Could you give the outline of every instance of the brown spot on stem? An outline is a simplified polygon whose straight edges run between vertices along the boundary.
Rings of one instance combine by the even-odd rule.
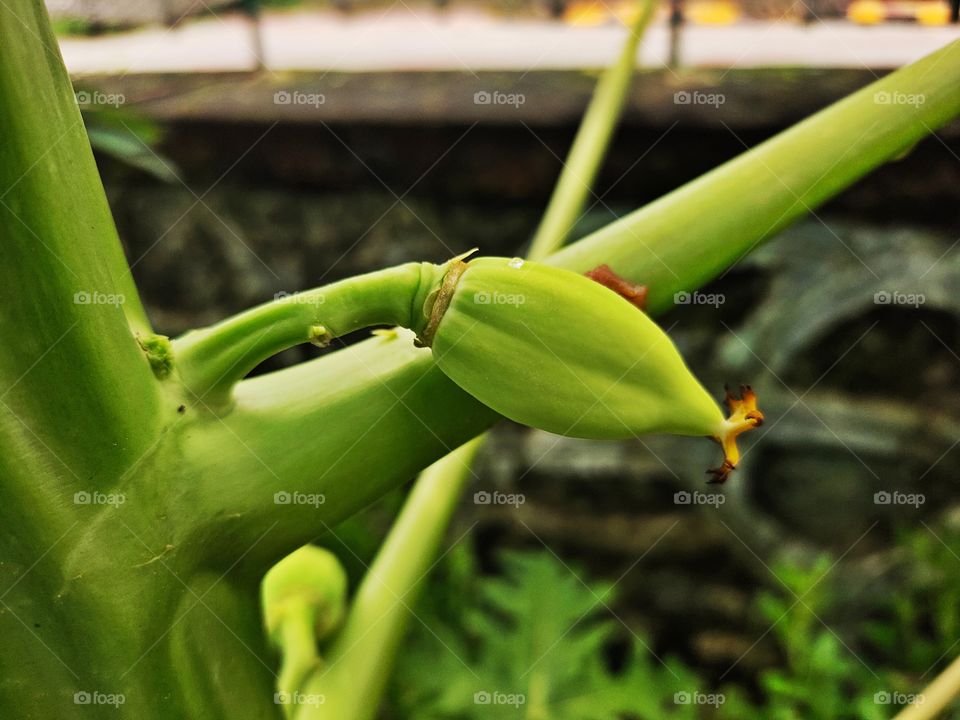
[[[645,310],[648,290],[647,286],[633,283],[620,276],[607,264],[602,264],[584,274],[585,276],[615,292],[640,310]]]

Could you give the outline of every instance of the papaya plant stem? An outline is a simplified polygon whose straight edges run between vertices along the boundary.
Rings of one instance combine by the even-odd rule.
[[[937,677],[917,695],[923,699],[909,705],[896,715],[892,720],[933,720],[939,716],[960,693],[960,656],[951,662]]]
[[[314,622],[315,611],[306,598],[300,598],[295,601],[288,601],[280,626],[280,643],[282,647],[282,662],[277,681],[277,690],[282,694],[292,694],[298,691],[308,673],[319,665],[320,661],[316,645]]]
[[[149,447],[149,431],[159,426],[156,417],[159,393],[133,332],[148,333],[149,325],[128,270],[73,91],[43,5],[25,0],[0,3],[0,306],[0,324],[5,342],[0,358],[0,455],[18,458],[13,472],[23,477],[24,483],[4,482],[0,491],[17,493],[0,497],[0,505],[34,507],[26,496],[40,491],[35,480],[51,466],[63,469],[61,458],[70,458],[70,470],[60,488],[83,478],[83,485],[70,491],[105,488]],[[96,435],[84,433],[95,417]],[[22,452],[32,445],[28,461]]]
[[[960,41],[954,41],[941,49],[882,78],[663,197],[627,215],[545,260],[561,266],[584,271],[606,262],[617,272],[649,287],[647,310],[656,313],[672,306],[674,293],[698,288],[736,263],[740,258],[798,218],[809,213],[871,171],[909,151],[921,139],[960,114]],[[907,94],[924,100],[910,104],[888,100]],[[858,258],[870,274],[869,259]]]
[[[273,301],[253,308],[208,328],[190,332],[173,342],[174,361],[180,380],[190,393],[201,399],[205,405],[212,407],[228,402],[233,386],[264,360],[285,349],[308,341],[321,346],[353,330],[380,324],[418,329],[424,320],[421,309],[438,267],[427,263],[408,263],[351,278],[323,287],[277,298]]]
[[[547,208],[533,237],[528,253],[530,259],[539,260],[553,252],[563,244],[577,222],[589,196],[624,107],[636,63],[636,58],[640,42],[653,17],[656,4],[651,0],[646,0],[641,6],[634,22],[628,29],[628,36],[615,63],[604,71],[582,120]]]

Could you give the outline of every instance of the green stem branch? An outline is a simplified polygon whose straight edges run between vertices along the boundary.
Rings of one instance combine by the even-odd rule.
[[[173,342],[175,364],[181,381],[190,393],[212,409],[228,402],[233,387],[261,362],[285,349],[307,342],[323,345],[354,330],[377,325],[395,325],[418,330],[425,320],[421,310],[427,292],[439,278],[439,266],[426,263],[410,263],[351,278],[323,287],[279,298],[239,314],[211,327],[188,333]]]

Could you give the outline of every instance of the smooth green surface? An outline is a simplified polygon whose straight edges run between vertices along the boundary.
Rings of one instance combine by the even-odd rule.
[[[469,262],[436,333],[432,350],[440,369],[470,394],[513,421],[563,435],[588,438],[626,438],[655,433],[707,436],[720,434],[725,417],[718,404],[691,373],[670,338],[643,312],[610,290],[581,274],[558,270],[542,263],[494,258],[480,258]]]

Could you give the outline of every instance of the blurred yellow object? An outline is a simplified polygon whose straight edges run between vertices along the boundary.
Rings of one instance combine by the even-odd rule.
[[[886,8],[884,3],[877,0],[856,0],[848,6],[847,17],[854,23],[865,25],[872,25],[880,23],[886,18],[887,14]]]
[[[614,5],[614,15],[621,23],[627,26],[631,26],[636,22],[641,11],[641,3],[630,0],[623,2],[619,2]]]
[[[923,2],[918,3],[914,14],[918,23],[922,25],[935,26],[948,24],[950,19],[950,6],[945,2]]]
[[[707,25],[730,25],[740,18],[740,10],[737,4],[728,0],[701,0],[697,2],[691,2],[687,7],[685,13],[687,19],[694,24]]]
[[[603,2],[590,1],[585,2],[575,2],[570,4],[566,9],[563,15],[563,19],[567,24],[575,26],[595,26],[600,25],[610,20],[612,16],[607,6]]]

